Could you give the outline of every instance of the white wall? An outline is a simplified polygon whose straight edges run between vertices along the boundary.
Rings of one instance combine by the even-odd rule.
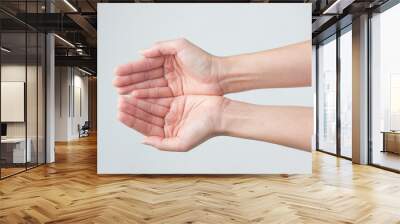
[[[25,63],[24,65],[13,64],[9,64],[7,65],[2,65],[1,68],[1,81],[15,81],[26,82],[25,77],[26,73],[26,69],[28,69],[28,71],[32,71],[32,66],[25,67]],[[7,123],[7,133],[8,137],[25,137],[25,126],[26,126],[24,122],[9,122],[11,123]],[[6,110],[8,108],[1,108],[2,110]]]
[[[67,141],[79,138],[78,137],[78,124],[83,125],[84,122],[88,120],[88,78],[81,72],[78,69],[70,67],[56,67],[55,88],[55,141]],[[81,96],[80,98],[82,107],[82,113],[79,113],[79,109],[75,106],[79,103],[77,97],[79,88]]]
[[[79,72],[80,71],[76,70],[75,69],[74,81],[73,86],[74,84],[74,93],[72,93],[76,95],[71,97],[75,100],[74,104],[74,108],[72,108],[72,112],[71,127],[72,127],[71,131],[71,135],[75,138],[79,137],[79,133],[77,128],[78,124],[82,126],[86,120],[87,122],[88,120],[88,77],[86,76],[82,76],[83,73]],[[78,75],[75,73],[78,71]],[[78,110],[82,110],[81,112]],[[80,94],[80,99],[79,97]],[[81,102],[78,101],[80,100]]]
[[[25,65],[13,64],[5,64],[1,66],[1,81],[14,81],[23,82],[27,83],[25,79],[26,77],[26,71],[28,75],[28,83],[31,88],[27,88],[27,106],[31,107],[27,109],[28,131],[28,136],[34,132],[36,136],[36,121],[37,117],[36,113],[37,102],[36,95],[36,80],[31,77],[32,73],[36,78],[36,66],[29,66],[25,67]],[[8,137],[25,137],[25,122],[7,122],[7,133]],[[0,108],[3,110],[7,110],[7,108]],[[34,86],[34,88],[31,87]]]
[[[18,138],[27,136],[31,143],[30,147],[32,151],[32,156],[34,162],[36,162],[36,158],[39,158],[39,163],[44,163],[44,150],[45,141],[44,137],[45,133],[44,127],[45,123],[44,116],[44,79],[43,81],[44,75],[41,66],[31,65],[26,66],[23,64],[11,63],[13,64],[3,64],[1,67],[1,81],[18,82],[24,82],[26,86],[26,107],[22,105],[22,113],[26,113],[27,119],[21,122],[7,122],[7,137],[18,137]],[[14,110],[17,108],[3,108],[0,110]],[[35,155],[38,151],[39,156]],[[2,95],[2,98],[7,96]],[[12,113],[13,111],[7,111]],[[24,94],[23,90],[22,94]]]
[[[189,152],[181,153],[163,152],[140,143],[143,136],[117,121],[117,94],[112,85],[113,69],[119,64],[138,59],[138,51],[147,47],[158,41],[184,37],[215,55],[232,55],[265,50],[311,39],[311,4],[168,4],[144,4],[98,4],[98,173],[103,174],[131,173],[136,174],[156,174],[201,173],[213,174],[230,173],[311,173],[311,153],[263,142],[227,137],[218,137],[207,141]],[[313,106],[313,88],[276,89],[268,89],[229,94],[230,98],[257,104]]]
[[[69,114],[68,113],[68,109],[69,105],[68,102],[69,98],[68,93],[69,80],[68,71],[68,67],[56,67],[55,70],[55,141],[68,141],[68,122],[67,124]]]

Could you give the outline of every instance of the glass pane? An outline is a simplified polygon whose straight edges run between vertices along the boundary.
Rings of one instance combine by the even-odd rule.
[[[398,59],[400,50],[400,34],[397,27],[400,22],[400,5],[397,5],[392,8],[380,14],[376,14],[372,19],[372,58],[372,113],[372,163],[393,169],[400,170],[400,102],[400,64]]]
[[[1,33],[1,40],[2,53],[1,62],[1,122],[2,126],[1,153],[1,157],[2,177],[8,176],[25,170],[26,161],[30,161],[31,150],[26,151],[26,134],[25,105],[26,83],[26,35],[23,31],[19,33]]]
[[[27,136],[28,150],[30,150],[30,159],[27,164],[28,168],[33,167],[37,165],[37,158],[38,156],[37,151],[38,147],[37,139],[38,125],[37,100],[38,96],[37,79],[38,69],[37,65],[38,61],[37,51],[38,40],[36,32],[27,33],[27,51],[28,55],[27,68],[27,97],[26,101],[27,105]]]
[[[351,158],[352,156],[352,34],[351,30],[341,35],[340,40],[340,70],[341,68],[340,76],[340,109],[341,131],[341,155]]]
[[[319,109],[319,116],[318,145],[320,150],[326,151],[332,153],[336,153],[336,41],[334,37],[333,40],[319,46],[318,51],[318,81],[319,97],[318,101]]]

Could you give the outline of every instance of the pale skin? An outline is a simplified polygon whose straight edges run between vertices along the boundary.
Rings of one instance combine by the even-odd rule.
[[[145,136],[143,143],[162,150],[171,151],[188,151],[210,138],[222,135],[264,141],[309,151],[311,147],[311,137],[313,130],[313,109],[308,107],[286,106],[262,106],[231,100],[223,96],[224,94],[262,88],[304,87],[311,85],[311,43],[307,41],[280,48],[249,54],[227,57],[218,57],[208,53],[185,39],[158,42],[154,46],[141,52],[144,58],[117,67],[115,71],[116,76],[113,83],[121,95],[119,106],[119,120],[124,124],[140,132]]]

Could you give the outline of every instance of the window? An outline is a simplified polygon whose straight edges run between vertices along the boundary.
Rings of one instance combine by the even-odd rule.
[[[332,153],[336,153],[336,37],[334,36],[328,39],[325,43],[320,44],[318,48],[318,108],[318,149],[324,151]]]
[[[399,61],[400,43],[400,34],[397,27],[400,23],[400,6],[399,4],[381,13],[374,14],[371,20],[371,61],[371,97],[370,101],[371,107],[370,116],[371,124],[370,129],[372,145],[370,155],[370,160],[373,164],[396,170],[400,170],[400,65]]]
[[[37,166],[45,162],[45,62],[46,55],[45,50],[45,35],[39,31],[8,15],[0,12],[0,17],[8,22],[0,24],[0,38],[1,54],[0,61],[1,101],[0,111],[2,115],[1,120],[2,137],[0,147],[0,178],[4,178]],[[11,7],[21,14],[28,13],[44,13],[43,9],[44,1],[18,2],[1,2],[0,6],[19,6],[17,7]]]
[[[351,26],[349,26],[341,32],[340,41],[340,123],[340,151],[341,156],[352,158],[352,37]]]

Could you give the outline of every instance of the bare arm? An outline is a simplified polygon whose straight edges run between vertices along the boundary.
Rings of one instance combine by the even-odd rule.
[[[184,39],[162,42],[143,52],[144,58],[118,67],[115,72],[117,76],[114,83],[120,93],[125,94],[130,93],[133,99],[123,102],[120,106],[120,118],[121,122],[145,135],[144,143],[162,150],[175,151],[188,151],[210,138],[219,135],[223,135],[264,141],[309,151],[311,147],[311,137],[313,129],[313,108],[292,106],[262,106],[230,100],[221,96],[227,93],[238,92],[252,89],[267,88],[300,87],[311,85],[311,43],[308,41],[266,51],[229,57],[218,57],[211,55]]]
[[[267,88],[302,87],[311,85],[311,44],[309,40],[301,43],[294,44],[279,48],[250,54],[245,54],[236,56],[224,57],[218,57],[213,61],[218,72],[219,84],[224,93],[240,92],[245,90]]]
[[[220,125],[217,131],[219,135],[223,135],[264,141],[291,147],[307,151],[311,151],[311,138],[313,131],[313,110],[309,107],[287,106],[262,106],[225,99],[220,120]]]
[[[115,71],[116,75],[114,84],[120,94],[138,93],[140,95],[155,88],[164,89],[158,93],[156,97],[165,97],[185,95],[223,95],[227,93],[237,92],[254,89],[269,88],[302,87],[311,85],[311,42],[307,41],[255,53],[224,57],[213,56],[185,39],[179,39],[161,42],[142,52],[144,58],[117,67]]]
[[[232,100],[219,96],[185,96],[183,97],[152,99],[138,99],[134,97],[127,98],[120,102],[120,113],[119,118],[121,122],[145,135],[144,143],[151,145],[161,150],[174,151],[188,151],[210,138],[217,136],[230,136],[263,141],[286,146],[306,151],[310,151],[311,147],[311,139],[313,128],[313,109],[308,107],[288,106],[261,106]]]

